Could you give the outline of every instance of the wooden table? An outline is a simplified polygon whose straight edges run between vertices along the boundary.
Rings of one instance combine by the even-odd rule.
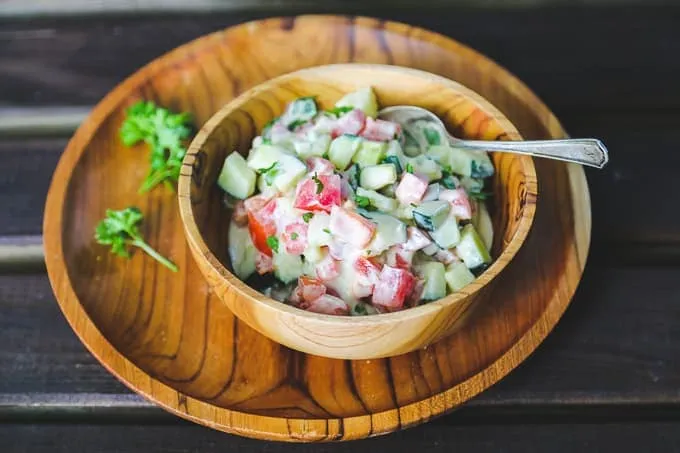
[[[227,435],[179,420],[127,390],[84,349],[57,309],[44,269],[40,237],[43,205],[49,179],[68,138],[87,110],[120,80],[151,59],[192,38],[250,18],[287,13],[281,10],[203,12],[199,9],[162,16],[150,11],[135,14],[98,11],[86,17],[75,11],[57,11],[63,16],[39,16],[10,2],[5,10],[0,2],[0,322],[0,450],[9,452],[284,451],[502,451],[680,451],[680,224],[676,132],[680,127],[680,8],[667,6],[531,7],[512,9],[462,9],[429,7],[417,10],[401,7],[392,12],[366,11],[356,2],[350,2],[352,11],[409,22],[445,33],[494,58],[525,81],[554,110],[572,136],[600,136],[609,146],[612,158],[606,171],[587,171],[593,203],[593,246],[583,282],[564,318],[536,353],[504,380],[456,412],[419,427],[376,439],[343,444],[301,446],[267,443]],[[330,6],[341,12],[343,2],[333,1]]]

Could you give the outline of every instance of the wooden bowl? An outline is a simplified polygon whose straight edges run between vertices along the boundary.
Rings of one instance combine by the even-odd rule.
[[[516,129],[500,112],[481,96],[460,84],[423,71],[386,65],[344,64],[305,69],[276,78],[249,90],[220,109],[201,129],[192,142],[184,161],[178,187],[180,212],[190,248],[201,271],[215,292],[239,318],[258,331],[279,343],[309,354],[342,359],[371,359],[406,353],[426,346],[459,329],[476,306],[481,303],[498,276],[523,244],[534,218],[537,190],[535,169],[531,158],[512,154],[490,153],[496,170],[493,180],[494,195],[491,213],[494,226],[493,264],[474,281],[461,290],[440,300],[394,313],[357,317],[333,316],[305,311],[271,299],[247,285],[230,272],[227,234],[230,216],[222,201],[223,194],[216,181],[225,158],[234,149],[247,156],[253,139],[267,122],[283,113],[287,103],[300,96],[315,96],[322,109],[330,108],[342,95],[366,86],[373,86],[381,107],[396,105],[417,105],[436,113],[456,135],[463,138],[486,140],[522,139]]]

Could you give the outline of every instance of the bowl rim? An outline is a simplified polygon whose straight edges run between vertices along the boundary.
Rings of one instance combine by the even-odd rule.
[[[492,282],[512,260],[526,240],[535,217],[536,203],[539,195],[536,171],[532,156],[517,155],[524,173],[524,200],[534,198],[531,202],[524,202],[522,214],[512,237],[500,255],[496,257],[490,266],[470,283],[456,292],[431,302],[399,311],[368,316],[340,316],[317,313],[299,309],[271,298],[251,287],[236,276],[212,252],[204,240],[196,222],[190,195],[193,176],[193,164],[195,157],[201,150],[216,128],[225,118],[239,108],[245,101],[261,91],[265,91],[286,81],[304,75],[340,69],[392,71],[427,78],[455,89],[478,107],[488,116],[499,122],[511,140],[521,140],[522,136],[512,122],[493,104],[475,91],[456,81],[426,71],[395,65],[360,63],[341,63],[309,67],[278,76],[248,89],[225,104],[203,124],[190,143],[182,163],[177,192],[180,214],[186,238],[194,251],[194,256],[210,266],[210,270],[224,280],[242,297],[265,308],[297,317],[307,318],[321,324],[338,325],[358,324],[362,325],[381,324],[388,322],[400,322],[434,313],[468,298]]]

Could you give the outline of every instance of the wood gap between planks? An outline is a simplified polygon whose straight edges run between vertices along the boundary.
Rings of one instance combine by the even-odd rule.
[[[606,423],[629,421],[680,421],[679,401],[666,401],[662,404],[642,401],[585,401],[581,402],[528,404],[523,401],[510,401],[499,404],[478,403],[472,400],[464,406],[430,422],[439,425],[463,425],[516,424]],[[136,425],[142,423],[146,425],[177,425],[188,423],[134,394],[87,394],[0,395],[0,423],[72,423]]]
[[[5,0],[0,8],[0,19],[32,18],[62,16],[78,17],[87,16],[133,16],[157,14],[199,14],[265,11],[270,14],[292,14],[311,10],[329,13],[371,13],[378,14],[382,5],[378,0],[371,1],[357,0],[328,0],[322,3],[310,0],[292,0],[285,2],[278,0],[196,0],[189,2],[182,0],[110,0],[106,1],[86,0],[39,1]],[[427,12],[428,11],[441,13],[445,9],[453,10],[461,7],[479,9],[501,8],[508,9],[569,6],[574,3],[570,0],[423,0],[416,3],[409,0],[393,0],[390,4],[391,10]],[[637,0],[581,0],[580,4],[593,7],[632,6],[655,6],[665,4],[662,0],[643,1]]]

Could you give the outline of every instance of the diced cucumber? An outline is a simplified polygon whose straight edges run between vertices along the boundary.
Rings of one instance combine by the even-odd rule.
[[[460,233],[457,221],[454,215],[449,215],[445,221],[435,230],[431,234],[432,239],[442,248],[447,249],[455,246],[460,240]]]
[[[492,163],[488,156],[485,152],[478,152],[461,149],[454,146],[451,150],[450,167],[452,172],[464,176],[476,178],[485,178],[494,175],[494,168]]]
[[[413,209],[413,218],[418,226],[428,231],[433,231],[440,227],[447,218],[450,210],[450,204],[445,201],[428,201],[419,205]]]
[[[450,264],[447,269],[445,275],[446,282],[451,291],[454,292],[459,290],[475,280],[475,276],[470,271],[464,263],[458,261]]]
[[[474,226],[471,223],[464,226],[461,232],[460,240],[456,248],[456,253],[470,270],[491,262],[491,257],[483,241],[477,232]]]
[[[397,174],[395,166],[391,164],[381,164],[377,165],[373,165],[362,168],[359,179],[361,186],[367,189],[376,190],[393,183],[397,181]]]
[[[359,185],[359,180],[360,168],[358,164],[354,164],[345,172],[345,176],[350,186],[355,191]]]
[[[428,147],[428,148],[425,154],[430,158],[438,163],[443,167],[447,167],[451,165],[450,163],[451,155],[451,147],[447,145],[436,145]]]
[[[437,183],[433,183],[428,186],[428,187],[422,199],[422,201],[429,201],[438,200],[441,189],[441,186]]]
[[[249,168],[244,158],[238,152],[232,152],[226,159],[217,180],[218,185],[229,194],[237,198],[244,199],[253,194],[255,190],[256,175],[254,171]]]
[[[433,242],[427,246],[422,249],[423,253],[429,256],[432,256],[436,254],[440,249],[440,248],[437,244]]]
[[[411,205],[400,204],[397,208],[392,211],[392,214],[397,218],[409,221],[414,219],[414,211],[415,207]]]
[[[387,148],[387,144],[385,142],[381,142],[368,140],[363,140],[358,150],[353,157],[352,161],[362,166],[361,167],[379,164],[385,156],[385,152]]]
[[[362,140],[360,137],[348,135],[341,135],[333,140],[330,145],[329,152],[328,150],[329,159],[335,166],[338,170],[345,170],[350,163],[354,155],[361,145]]]
[[[399,174],[403,172],[405,168],[407,162],[407,158],[404,153],[401,146],[397,140],[393,140],[388,143],[387,148],[385,152],[385,156],[384,163],[390,163],[394,164]],[[394,157],[398,162],[398,166],[394,159]]]
[[[472,178],[466,176],[460,179],[460,185],[462,185],[468,193],[478,193],[483,191],[484,187],[484,181],[480,179]]]
[[[292,255],[285,252],[282,248],[278,253],[274,253],[272,258],[275,276],[284,283],[289,283],[296,279],[303,274],[304,264],[300,255]]]
[[[491,218],[485,203],[484,201],[478,201],[476,204],[476,209],[473,215],[472,223],[482,239],[487,250],[491,250],[493,242],[493,226]]]
[[[366,87],[353,92],[349,93],[336,102],[335,107],[352,107],[363,111],[369,117],[376,118],[378,110],[378,105],[376,97],[371,87]]]
[[[412,158],[421,155],[421,150],[419,147],[415,146],[408,146],[408,145],[404,147],[404,151],[405,155]]]
[[[372,206],[378,210],[384,212],[390,212],[397,208],[398,202],[394,199],[383,195],[375,191],[366,189],[362,187],[358,187],[356,190],[356,195],[358,196],[367,198]]]
[[[396,183],[385,186],[381,190],[380,188],[380,193],[385,196],[392,198],[396,198],[396,187],[399,185]]]
[[[325,213],[315,213],[309,222],[307,237],[309,246],[326,246],[331,242],[332,238],[331,234],[329,234],[330,216]]]
[[[288,104],[286,111],[282,117],[286,125],[290,129],[294,128],[295,126],[308,121],[314,117],[318,111],[314,97],[303,97],[295,100]]]
[[[233,271],[240,279],[244,280],[250,276],[256,269],[255,263],[257,251],[252,241],[249,231],[247,227],[239,227],[236,223],[232,221],[229,226],[228,238],[229,244],[228,251]]]
[[[419,265],[416,270],[419,276],[424,279],[423,291],[421,296],[421,300],[436,300],[446,296],[446,291],[445,268],[443,264],[439,262],[426,262]]]
[[[276,172],[273,179],[274,184],[281,192],[285,192],[294,186],[297,182],[307,171],[306,165],[297,158],[290,155],[282,155],[279,159],[275,168]]]
[[[264,144],[251,150],[247,160],[248,167],[259,172],[269,168],[283,156],[290,154],[287,149],[280,146]]]
[[[440,166],[438,163],[424,155],[421,155],[411,159],[410,162],[413,167],[415,173],[421,174],[427,177],[430,182],[435,181],[441,179],[442,175],[442,171]]]
[[[374,237],[366,247],[370,252],[370,256],[378,255],[392,246],[396,244],[401,244],[407,241],[407,228],[405,224],[396,218],[390,215],[382,213],[365,211],[361,209],[360,214],[369,219],[376,224],[376,229]]]
[[[323,134],[314,137],[310,140],[297,140],[293,143],[296,153],[300,158],[305,159],[316,156],[320,157],[325,155],[329,150],[331,139],[330,135]]]

